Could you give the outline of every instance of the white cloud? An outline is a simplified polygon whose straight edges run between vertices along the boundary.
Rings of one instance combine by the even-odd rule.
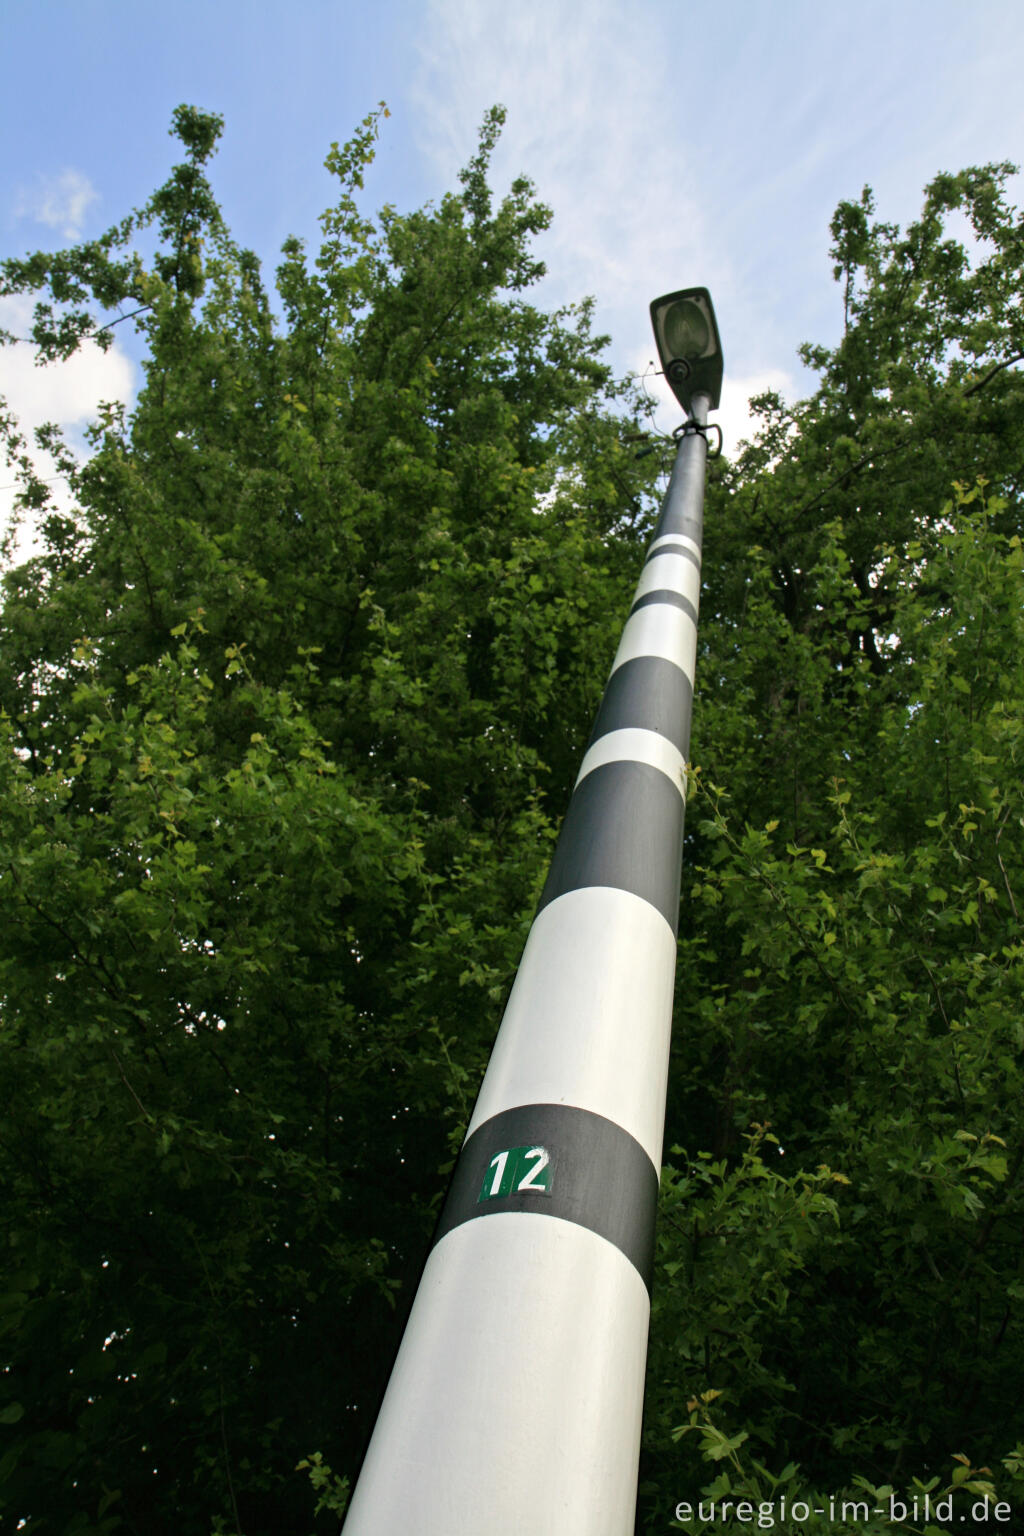
[[[647,332],[647,306],[654,295],[691,282],[704,282],[716,259],[710,225],[700,197],[699,167],[679,124],[660,123],[654,104],[672,95],[671,60],[659,39],[649,6],[627,10],[610,0],[589,0],[585,7],[555,3],[498,7],[467,0],[432,0],[419,40],[421,67],[415,93],[424,134],[422,146],[446,186],[471,151],[476,129],[488,106],[499,101],[508,108],[508,122],[495,158],[495,183],[499,188],[523,170],[535,180],[540,197],[554,209],[554,223],[537,247],[550,273],[538,298],[550,304],[592,293],[597,299],[597,328],[611,331],[615,342]],[[612,347],[616,368],[627,367],[622,351]]]
[[[1012,89],[990,90],[986,73],[1005,82],[1019,62],[998,27],[978,28],[972,13],[947,5],[943,26],[929,38],[928,68],[920,68],[921,31],[911,11],[873,0],[856,10],[793,0],[781,7],[749,4],[721,8],[712,25],[673,0],[522,0],[426,0],[417,13],[418,76],[410,93],[412,115],[436,186],[447,187],[471,153],[476,129],[488,105],[502,101],[510,114],[493,166],[498,189],[520,170],[529,174],[556,217],[537,247],[550,273],[536,300],[547,305],[594,293],[598,329],[612,333],[612,366],[623,372],[648,340],[647,305],[655,294],[705,284],[714,296],[725,353],[726,400],[744,400],[751,380],[790,371],[796,393],[808,393],[815,382],[796,359],[800,341],[836,342],[842,325],[841,301],[830,274],[829,224],[838,200],[857,196],[866,181],[876,186],[879,217],[905,223],[920,213],[920,189],[937,170],[1006,156],[1024,112]],[[993,14],[1010,15],[1008,0],[991,0]],[[736,405],[736,434],[747,431],[745,411]],[[948,112],[951,89],[964,111]],[[887,39],[881,54],[874,42],[881,26]]]
[[[71,168],[66,168],[55,175],[39,177],[33,190],[22,189],[16,208],[16,216],[30,218],[58,231],[64,239],[77,240],[81,235],[87,210],[99,195],[88,178],[82,173]]]
[[[33,348],[25,343],[0,348],[0,394],[16,415],[26,439],[31,443],[35,428],[47,422],[56,422],[64,428],[68,441],[80,458],[86,456],[82,428],[95,417],[100,401],[130,402],[135,387],[136,369],[131,359],[115,345],[105,352],[88,340],[70,360],[37,367]],[[27,336],[31,325],[32,301],[22,295],[0,299],[0,328],[18,336]],[[16,492],[13,470],[0,458],[0,535],[10,525]],[[48,454],[36,452],[33,458],[41,478],[52,479],[56,470]],[[25,559],[31,551],[31,529],[21,531],[16,559]],[[66,489],[60,481],[52,486],[56,505],[64,511],[70,505]]]
[[[721,408],[714,417],[722,426],[725,454],[734,457],[741,440],[753,438],[757,424],[749,410],[749,400],[770,390],[776,392],[789,401],[794,401],[798,394],[797,382],[792,374],[776,369],[770,369],[743,378],[733,379],[726,377],[723,381]]]

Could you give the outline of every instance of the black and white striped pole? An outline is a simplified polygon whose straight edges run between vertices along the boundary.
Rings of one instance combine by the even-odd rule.
[[[685,782],[696,649],[708,411],[718,405],[723,365],[717,327],[707,290],[690,289],[654,302],[651,313],[665,374],[687,412],[672,477],[547,879],[348,1514],[343,1536],[629,1536],[634,1524],[655,1220],[668,1067],[682,848]]]

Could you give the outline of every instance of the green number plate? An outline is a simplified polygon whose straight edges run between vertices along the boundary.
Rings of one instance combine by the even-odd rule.
[[[478,1198],[478,1203],[491,1199],[520,1193],[545,1195],[550,1193],[552,1168],[548,1151],[542,1146],[522,1146],[500,1151],[493,1156],[488,1166]]]

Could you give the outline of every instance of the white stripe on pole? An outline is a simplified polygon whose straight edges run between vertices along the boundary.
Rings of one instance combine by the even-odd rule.
[[[644,1281],[627,1258],[603,1238],[571,1222],[509,1212],[467,1222],[448,1233],[430,1255],[346,1521],[345,1536],[620,1536],[633,1530],[649,1309]],[[616,1410],[608,1412],[610,1385]]]
[[[641,1144],[656,1169],[660,1169],[676,952],[675,936],[662,915],[645,900],[629,892],[597,885],[570,891],[543,908],[533,924],[467,1135],[502,1110],[518,1105],[567,1102],[616,1122]]]
[[[684,545],[690,549],[696,558],[697,566],[701,564],[702,554],[700,546],[689,536],[679,533],[667,533],[655,538],[651,543],[648,550],[648,559],[665,545]]]
[[[699,603],[700,581],[700,571],[693,563],[681,555],[663,554],[645,565],[636,589],[635,599],[654,591],[667,590],[679,593],[696,609]]]
[[[600,736],[586,752],[576,781],[577,785],[589,773],[605,763],[615,761],[630,761],[646,763],[664,773],[676,787],[685,800],[686,780],[686,764],[683,755],[675,745],[657,732],[635,728],[622,728]]]
[[[696,652],[696,624],[687,612],[669,604],[654,603],[639,609],[627,619],[612,668],[613,672],[630,660],[650,656],[666,658],[679,666],[692,684],[694,679]]]

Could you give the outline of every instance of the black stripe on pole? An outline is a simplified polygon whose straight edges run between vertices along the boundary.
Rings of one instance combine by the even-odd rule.
[[[505,1109],[477,1128],[462,1148],[434,1239],[435,1245],[454,1228],[476,1218],[502,1212],[530,1212],[568,1221],[591,1230],[617,1247],[637,1269],[650,1292],[653,1263],[654,1236],[659,1176],[648,1154],[638,1142],[616,1123],[591,1111],[561,1104],[538,1104]],[[542,1176],[548,1178],[548,1189],[486,1197],[493,1169],[501,1153],[522,1149],[544,1149],[549,1160]],[[529,1178],[539,1159],[534,1158],[523,1177]]]
[[[638,895],[659,910],[676,932],[678,919],[684,805],[681,791],[662,770],[645,763],[626,760],[603,763],[581,779],[574,790],[537,911],[565,893],[580,888],[598,886],[622,889]]]
[[[703,507],[706,455],[706,442],[699,436],[689,435],[681,442],[671,477],[668,491],[654,539],[673,535],[692,538],[699,548],[702,539]]]
[[[701,555],[688,544],[680,543],[663,544],[651,550],[646,558],[645,563],[664,555],[675,555],[687,559],[700,571],[701,565]]]
[[[682,610],[691,618],[696,626],[698,619],[697,612],[692,602],[680,593],[666,589],[659,589],[645,594],[635,601],[630,611],[630,615],[647,606],[658,604],[673,606]]]
[[[684,757],[688,757],[692,698],[692,684],[679,666],[664,657],[641,656],[624,663],[613,672],[608,681],[590,740],[591,745],[602,736],[616,730],[631,728],[656,732],[674,744]]]

